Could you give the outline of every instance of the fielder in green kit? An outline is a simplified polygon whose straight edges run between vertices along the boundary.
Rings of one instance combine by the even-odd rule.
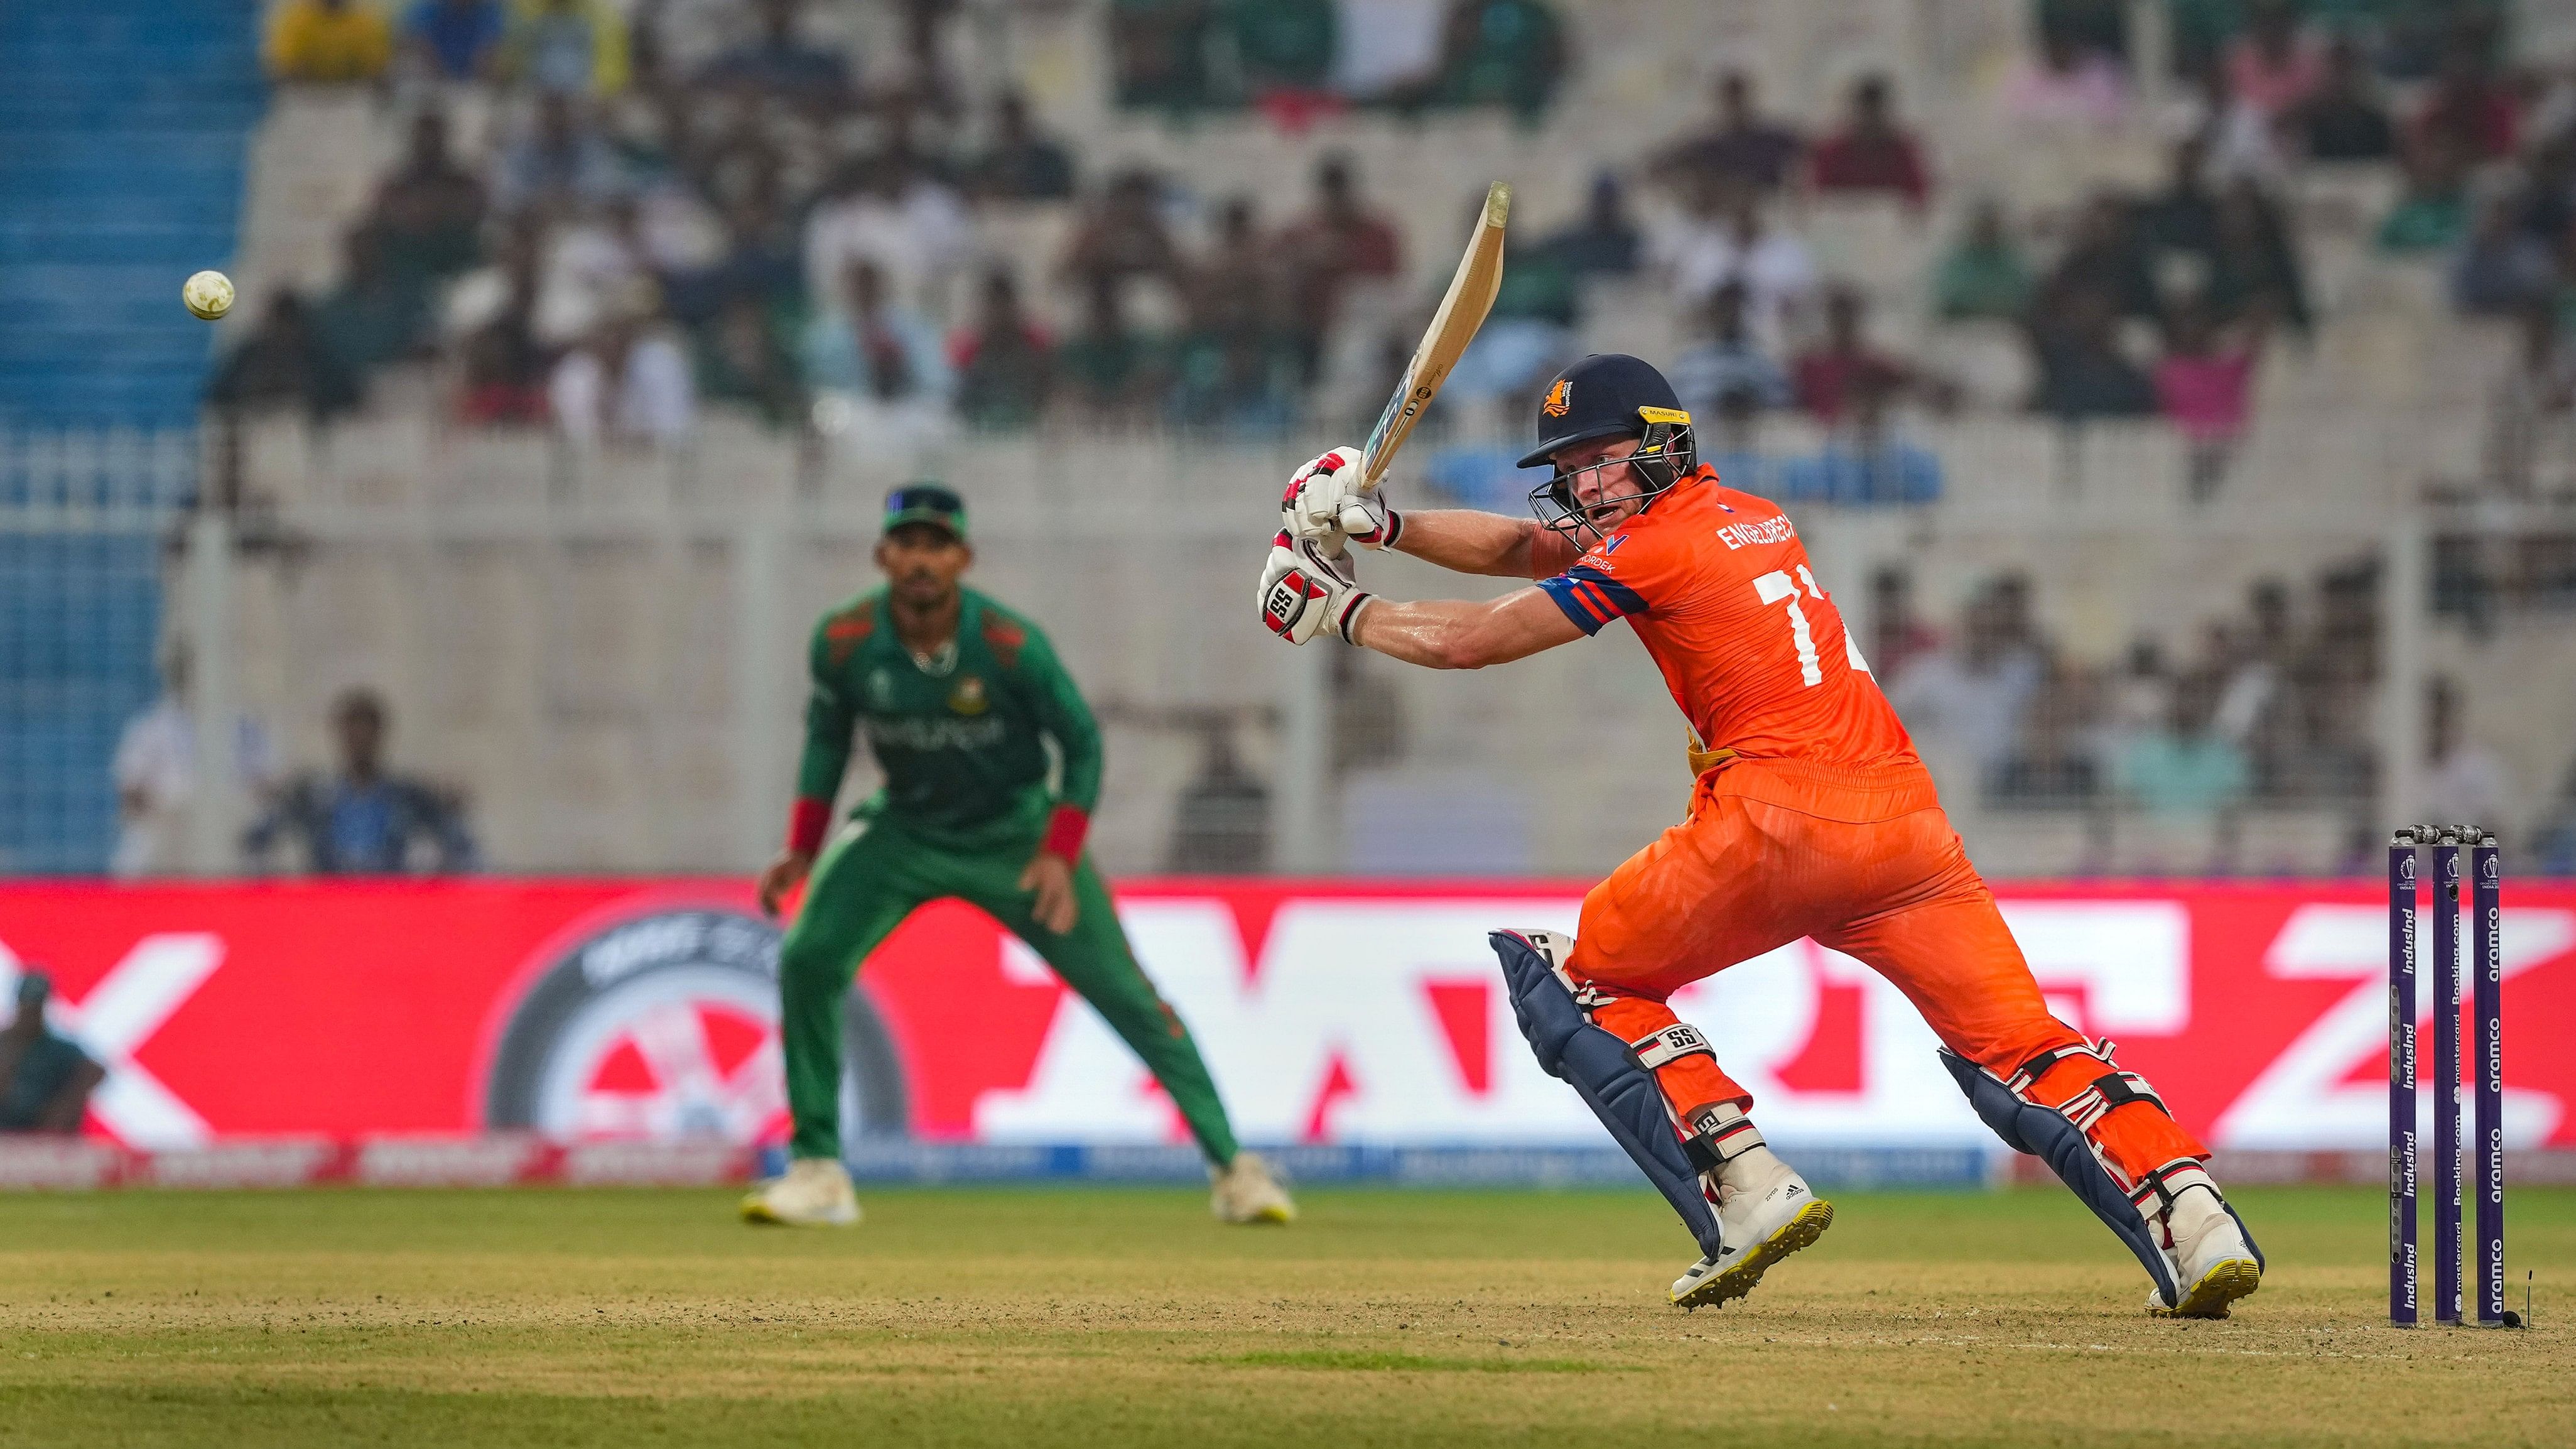
[[[1215,1215],[1233,1223],[1290,1221],[1294,1206],[1257,1157],[1240,1150],[1194,1040],[1139,967],[1083,842],[1103,771],[1098,726],[1044,636],[1030,623],[959,581],[972,560],[962,500],[936,483],[895,489],[875,557],[888,582],[825,614],[812,637],[807,734],[787,846],[759,877],[760,902],[768,912],[811,874],[802,906],[780,949],[782,1032],[793,1133],[789,1171],[754,1188],[742,1205],[752,1222],[846,1226],[860,1216],[838,1140],[843,1000],[858,966],[913,910],[935,899],[959,898],[981,908],[1030,945],[1136,1052],[1178,1108],[1209,1162]],[[886,783],[820,853],[856,731],[864,731]],[[1047,740],[1061,759],[1052,791]]]

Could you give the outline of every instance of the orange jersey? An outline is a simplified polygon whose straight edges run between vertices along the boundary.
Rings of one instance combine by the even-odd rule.
[[[1875,682],[1835,603],[1814,577],[1793,524],[1778,506],[1757,496],[1724,487],[1705,466],[1597,543],[1566,571],[1539,584],[1587,635],[1624,616],[1660,667],[1670,691],[1702,743],[1750,758],[1796,759],[1848,766],[1918,762],[1909,736]]]

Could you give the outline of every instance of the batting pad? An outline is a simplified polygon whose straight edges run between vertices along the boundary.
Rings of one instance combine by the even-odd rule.
[[[2181,1297],[2171,1263],[2152,1235],[2147,1219],[2096,1154],[2084,1131],[2059,1110],[2024,1100],[1997,1077],[1944,1047],[1938,1057],[1968,1097],[1977,1114],[2011,1149],[2041,1158],[2141,1261],[2168,1307]]]
[[[1543,952],[1518,932],[1493,932],[1488,939],[1499,957],[1518,1024],[1544,1070],[1573,1087],[1617,1142],[1672,1205],[1707,1257],[1720,1255],[1719,1223],[1703,1192],[1700,1177],[1678,1137],[1656,1081],[1624,1041],[1592,1023]]]

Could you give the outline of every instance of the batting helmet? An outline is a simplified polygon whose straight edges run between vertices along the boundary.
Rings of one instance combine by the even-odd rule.
[[[1542,523],[1561,532],[1598,532],[1586,514],[1607,504],[1652,498],[1697,469],[1690,419],[1667,380],[1650,363],[1626,354],[1594,354],[1572,364],[1554,378],[1542,398],[1537,423],[1538,444],[1518,465],[1525,468],[1549,462],[1555,453],[1578,444],[1613,437],[1637,437],[1640,446],[1625,458],[1568,472],[1561,467],[1529,496]],[[1642,485],[1640,492],[1602,497],[1585,510],[1576,507],[1572,484],[1576,473],[1615,467],[1630,467]]]

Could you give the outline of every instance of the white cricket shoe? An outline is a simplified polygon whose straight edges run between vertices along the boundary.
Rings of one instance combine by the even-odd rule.
[[[1681,1307],[1716,1306],[1749,1293],[1770,1266],[1792,1253],[1812,1245],[1831,1224],[1832,1205],[1815,1197],[1803,1179],[1765,1146],[1755,1146],[1730,1161],[1720,1170],[1718,1215],[1722,1248],[1715,1258],[1703,1258],[1671,1286],[1671,1302]]]
[[[1211,1211],[1219,1221],[1230,1224],[1287,1224],[1294,1220],[1297,1213],[1292,1199],[1273,1177],[1263,1160],[1249,1151],[1241,1152],[1225,1167],[1208,1169],[1212,1185]]]
[[[2167,1212],[2167,1225],[2173,1245],[2168,1255],[2183,1293],[2178,1304],[2166,1305],[2160,1291],[2150,1288],[2147,1311],[2159,1317],[2227,1319],[2233,1302],[2257,1291],[2263,1269],[2240,1224],[2211,1189],[2196,1186],[2180,1192]]]
[[[846,1167],[838,1161],[826,1158],[793,1159],[784,1175],[757,1183],[742,1201],[740,1211],[746,1222],[791,1226],[850,1226],[860,1221],[861,1213]]]

